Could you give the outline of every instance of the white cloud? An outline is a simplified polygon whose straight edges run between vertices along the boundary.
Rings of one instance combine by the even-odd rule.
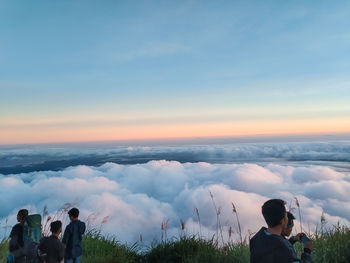
[[[322,200],[326,197],[330,199],[335,199],[341,201],[350,201],[350,195],[349,197],[350,187],[350,183],[345,181],[339,180],[335,181],[324,181],[312,183],[305,186],[305,195],[313,199],[317,199]]]
[[[46,161],[68,160],[97,160],[96,162],[100,164],[113,160],[128,161],[136,160],[139,162],[151,160],[162,159],[187,161],[191,162],[200,161],[212,163],[219,162],[229,163],[236,162],[252,162],[256,163],[263,162],[288,162],[289,165],[300,161],[321,163],[339,161],[339,169],[343,166],[349,167],[346,162],[350,160],[350,141],[299,143],[295,142],[287,143],[278,143],[264,142],[263,136],[260,143],[211,144],[207,145],[180,145],[175,142],[173,146],[152,146],[152,142],[148,142],[148,146],[125,145],[115,142],[95,144],[84,144],[31,146],[5,147],[0,147],[0,168],[5,167],[24,166],[36,164],[40,164]],[[52,169],[61,168],[64,164],[61,163],[52,165]],[[246,139],[244,140],[254,140],[254,138]],[[264,138],[268,140],[272,138]],[[338,165],[334,163],[331,165]]]
[[[340,173],[335,171],[328,167],[299,167],[293,170],[292,176],[293,180],[297,183],[315,182],[324,181],[329,181],[341,179],[345,176],[344,175]]]
[[[99,228],[104,217],[109,216],[107,222],[101,226],[103,230],[123,241],[136,242],[141,233],[145,242],[160,238],[160,228],[162,221],[169,219],[168,236],[181,234],[180,219],[186,222],[186,234],[199,234],[198,218],[193,209],[198,208],[200,214],[202,235],[208,237],[216,233],[216,214],[209,191],[213,193],[215,204],[220,210],[220,218],[225,238],[229,238],[227,233],[229,226],[238,229],[232,210],[231,202],[235,203],[240,219],[244,236],[248,235],[248,229],[252,232],[257,231],[264,223],[261,213],[261,206],[268,198],[282,198],[289,204],[297,196],[301,204],[303,226],[310,225],[314,228],[319,224],[323,210],[330,224],[340,221],[349,224],[350,216],[349,198],[350,184],[347,180],[349,175],[345,173],[337,172],[333,168],[316,166],[294,167],[285,165],[271,164],[264,166],[256,164],[234,164],[182,163],[164,160],[132,165],[123,165],[108,163],[98,167],[80,166],[70,167],[60,171],[36,172],[5,176],[0,176],[0,217],[3,219],[10,214],[10,224],[14,223],[16,210],[26,206],[33,212],[41,211],[46,204],[51,214],[68,202],[73,203],[76,199],[81,210],[81,218],[86,220],[92,213],[96,214],[95,226]],[[236,230],[234,238],[239,238]]]

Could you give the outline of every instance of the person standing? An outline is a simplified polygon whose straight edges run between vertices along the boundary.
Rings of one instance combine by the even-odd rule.
[[[313,244],[311,240],[310,240],[304,244],[304,251],[301,255],[300,263],[308,263],[312,262],[312,256],[311,254],[313,250]],[[294,219],[295,219],[294,215],[290,212],[287,212],[288,221],[287,225],[282,231],[281,235],[286,239],[292,232],[294,224]],[[290,248],[293,252],[293,257],[295,261],[299,260],[297,256],[297,254],[293,246],[295,242],[302,242],[303,238],[306,235],[303,233],[299,233],[295,236],[292,236],[288,239],[290,247]]]
[[[65,253],[65,258],[64,263],[80,263],[80,258],[83,253],[82,244],[82,236],[85,232],[86,227],[84,222],[80,221],[78,217],[79,217],[79,211],[76,207],[69,210],[68,214],[71,222],[66,228],[64,232],[62,243],[66,246]]]
[[[293,250],[291,249],[289,241],[282,237],[282,231],[287,227],[288,219],[284,201],[280,199],[270,199],[263,204],[262,209],[262,213],[268,227],[262,227],[254,236],[250,241],[250,263],[290,263],[299,262],[299,260],[294,260],[293,254]]]
[[[40,258],[44,259],[44,263],[61,263],[64,257],[65,248],[63,244],[61,242],[58,237],[62,231],[62,222],[60,221],[55,221],[50,224],[50,230],[53,234],[49,237],[45,237],[40,240],[39,249],[41,253],[41,255],[46,255]]]
[[[24,263],[26,262],[26,258],[24,252],[24,245],[23,236],[24,224],[23,224],[25,219],[28,215],[28,210],[26,209],[22,209],[18,211],[17,218],[18,223],[12,228],[10,235],[9,249],[10,253],[14,256],[14,259],[16,263]]]

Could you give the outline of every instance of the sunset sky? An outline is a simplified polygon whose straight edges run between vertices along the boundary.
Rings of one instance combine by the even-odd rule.
[[[265,134],[297,134],[350,133],[350,1],[6,1],[0,0],[0,144],[169,138],[260,135]]]

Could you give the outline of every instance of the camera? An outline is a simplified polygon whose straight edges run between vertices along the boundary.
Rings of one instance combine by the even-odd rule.
[[[306,244],[307,243],[311,241],[305,234],[303,234],[300,239],[302,243]]]

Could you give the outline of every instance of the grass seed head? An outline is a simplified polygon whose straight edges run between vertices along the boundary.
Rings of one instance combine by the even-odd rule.
[[[231,205],[232,203],[232,209],[233,213],[237,213],[237,211],[235,206],[232,201]]]

